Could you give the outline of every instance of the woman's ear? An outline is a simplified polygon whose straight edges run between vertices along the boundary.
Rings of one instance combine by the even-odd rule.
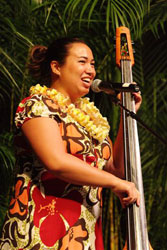
[[[57,74],[55,75],[60,75],[60,67],[58,62],[56,61],[51,61],[50,65],[52,73]]]

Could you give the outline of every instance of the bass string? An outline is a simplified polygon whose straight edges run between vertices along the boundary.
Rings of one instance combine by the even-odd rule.
[[[126,151],[125,156],[126,157],[125,162],[125,170],[127,174],[127,180],[134,182],[141,194],[141,203],[139,208],[135,205],[132,206],[132,209],[128,209],[129,211],[129,218],[128,229],[130,233],[134,230],[134,232],[129,237],[130,243],[128,244],[130,249],[135,250],[133,239],[135,236],[135,246],[138,246],[137,250],[149,250],[148,241],[147,225],[146,218],[145,209],[144,194],[142,176],[141,171],[141,165],[139,145],[137,127],[137,122],[124,111],[123,110],[124,126],[125,126],[124,133],[126,133],[125,138],[126,141],[125,144]],[[126,59],[121,60],[122,80],[123,83],[133,83],[132,74],[132,70],[131,61]],[[124,106],[129,110],[135,112],[135,102],[132,94],[127,92],[128,93],[122,93],[122,101]]]
[[[133,181],[136,185],[136,178],[135,165],[136,161],[135,156],[135,137],[134,133],[135,129],[134,130],[135,123],[134,125],[135,122],[126,112],[124,116],[125,120],[125,124],[126,128],[125,129],[126,131],[128,152],[129,152],[128,160],[130,165],[128,181]],[[132,75],[131,63],[130,60],[124,59],[125,60],[121,60],[122,78],[122,82],[125,83],[131,83],[133,82]],[[122,94],[123,101],[123,105],[129,110],[134,112],[135,110],[134,98],[133,98],[132,94],[127,92]]]

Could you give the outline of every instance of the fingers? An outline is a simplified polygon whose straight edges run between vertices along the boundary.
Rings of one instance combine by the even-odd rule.
[[[128,199],[124,198],[122,199],[120,199],[121,204],[123,208],[125,208],[129,206],[129,205],[136,204],[139,208],[140,204],[140,199],[134,199],[126,198]]]
[[[135,184],[131,182],[127,182],[127,189],[125,193],[123,193],[120,195],[119,196],[121,203],[122,207],[124,208],[130,205],[135,203],[138,207],[140,204],[140,194],[138,190],[136,189]]]
[[[132,94],[134,97],[135,102],[139,102],[140,101],[141,103],[142,100],[141,91],[137,92],[133,92]]]
[[[140,196],[136,197],[132,197],[134,198],[130,197],[127,197],[122,199],[122,203],[124,206],[125,207],[131,204],[137,203],[136,204],[138,207],[140,204]]]
[[[141,102],[142,101],[141,92],[141,91],[137,92],[133,92],[132,95],[134,96],[135,102]],[[137,85],[137,83],[136,82],[132,82],[132,84]]]
[[[139,196],[136,201],[136,204],[139,208],[140,204],[140,193]]]
[[[131,204],[136,203],[137,206],[141,205],[140,204],[140,194],[139,192],[136,188],[134,183],[125,180],[119,179],[114,188],[112,189],[117,196],[119,197],[122,207],[124,208]]]
[[[135,93],[136,92],[132,93],[132,94],[134,98],[135,104],[135,111],[137,112],[139,109],[141,105],[142,101],[142,98],[140,90],[139,92]]]

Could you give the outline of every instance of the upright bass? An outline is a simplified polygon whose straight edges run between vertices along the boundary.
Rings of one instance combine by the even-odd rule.
[[[141,195],[140,205],[138,208],[135,203],[127,208],[127,250],[148,250],[152,249],[150,246],[148,238],[147,225],[145,208],[144,193],[143,186],[141,165],[139,143],[137,127],[137,123],[135,119],[133,119],[125,109],[135,112],[135,104],[134,99],[132,93],[126,92],[122,94],[122,106],[126,107],[122,111],[123,120],[124,154],[125,176],[126,180],[134,182]],[[120,27],[116,29],[116,64],[121,70],[122,79],[122,83],[133,83],[132,74],[132,67],[134,64],[134,59],[132,46],[129,29],[125,27]]]

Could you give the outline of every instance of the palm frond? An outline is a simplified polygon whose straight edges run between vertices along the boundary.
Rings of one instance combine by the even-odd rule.
[[[9,200],[11,196],[11,188],[13,184],[14,180],[14,170],[15,160],[13,148],[13,134],[11,133],[5,132],[0,134],[0,180],[0,228],[2,226],[5,214],[9,204]]]
[[[144,22],[145,30],[151,30],[157,38],[159,37],[159,33],[162,29],[164,33],[166,33],[165,28],[166,30],[167,16],[167,1],[165,0],[157,0],[155,1],[151,1],[154,3],[151,3],[149,11],[149,13],[145,15]]]
[[[6,23],[13,33],[14,34],[15,34],[17,38],[21,41],[28,47],[33,46],[33,44],[30,39],[26,36],[20,33],[14,25],[9,18],[4,18],[4,22]]]
[[[83,2],[82,0],[72,0],[67,3],[64,13],[64,15],[71,19],[75,20],[76,22],[77,18],[78,18],[80,26],[84,20],[87,20],[89,26],[90,23],[95,21],[96,19],[96,22],[103,22],[103,24],[105,19],[107,33],[109,34],[110,33],[112,27],[112,31],[115,30],[115,27],[122,26],[126,26],[130,27],[131,26],[136,36],[141,36],[142,18],[143,20],[144,14],[144,6],[142,1],[140,0],[126,1],[115,1],[105,0],[101,3],[98,2],[100,1],[92,1],[88,0]],[[75,13],[79,13],[78,17]]]
[[[10,83],[11,81],[11,85],[12,84],[17,88],[15,89],[19,90],[19,87],[17,83],[10,72],[9,71],[5,66],[5,65],[2,64],[2,62],[0,62],[0,70],[9,81]]]

